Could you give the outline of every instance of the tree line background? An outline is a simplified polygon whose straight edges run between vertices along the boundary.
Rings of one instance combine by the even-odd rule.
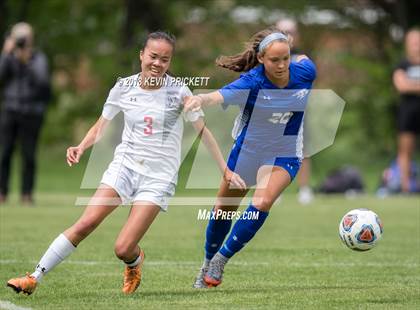
[[[42,136],[42,147],[54,148],[78,142],[99,115],[108,92],[119,76],[128,76],[139,71],[138,53],[143,39],[149,31],[166,30],[176,35],[177,39],[176,53],[170,71],[179,76],[211,76],[209,88],[217,88],[234,79],[239,75],[214,66],[214,61],[218,55],[239,52],[248,38],[254,33],[273,24],[282,17],[294,17],[299,23],[301,39],[300,49],[314,59],[318,68],[318,76],[315,87],[333,90],[347,102],[334,146],[316,156],[320,162],[328,162],[331,156],[337,156],[340,163],[356,163],[368,165],[377,159],[385,161],[392,159],[396,153],[396,116],[398,96],[392,85],[392,71],[403,55],[403,33],[409,28],[419,24],[420,1],[377,0],[333,1],[219,0],[192,0],[176,1],[154,0],[128,0],[106,1],[100,0],[70,1],[0,0],[0,31],[5,37],[12,24],[25,20],[34,26],[37,44],[48,56],[51,68],[53,92]]]

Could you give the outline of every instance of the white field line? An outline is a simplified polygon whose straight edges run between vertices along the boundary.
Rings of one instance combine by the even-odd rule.
[[[21,307],[12,303],[9,301],[0,300],[0,309],[9,310],[32,310],[31,308]]]
[[[178,261],[180,262],[174,261],[151,261],[145,260],[145,264],[152,266],[200,266],[201,261]],[[122,263],[117,260],[115,261],[95,261],[73,260],[67,260],[62,263],[68,264],[81,265],[121,265]],[[0,260],[0,265],[21,264],[30,263],[35,265],[39,262],[35,261],[30,261],[8,260]],[[229,265],[246,266],[270,265],[266,262],[233,262]]]
[[[281,264],[287,267],[312,267],[316,268],[329,267],[378,267],[383,268],[388,267],[413,268],[419,268],[420,264],[413,262],[389,263],[372,262],[368,263],[345,263],[335,262],[313,263],[286,262]],[[152,261],[146,260],[145,263],[150,266],[191,266],[195,267],[200,265],[200,261]],[[64,264],[83,265],[119,265],[123,264],[117,260],[113,261],[96,261],[74,260],[68,260],[63,262]],[[274,264],[266,262],[237,262],[233,261],[229,263],[229,265],[238,266],[269,266]],[[0,265],[21,264],[30,263],[35,265],[39,262],[35,261],[6,260],[0,260]]]

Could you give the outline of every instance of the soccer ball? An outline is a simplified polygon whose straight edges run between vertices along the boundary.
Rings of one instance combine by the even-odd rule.
[[[382,237],[383,229],[382,223],[377,214],[370,210],[366,209],[354,209],[345,214],[339,225],[339,235],[343,243],[352,250],[359,251],[366,251],[372,249]]]

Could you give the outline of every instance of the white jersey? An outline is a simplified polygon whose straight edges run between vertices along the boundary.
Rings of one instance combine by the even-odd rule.
[[[113,119],[121,110],[124,114],[124,128],[122,136],[122,141],[117,147],[114,154],[114,162],[118,162],[127,167],[137,172],[150,177],[171,182],[176,184],[181,155],[181,141],[183,134],[183,121],[181,114],[187,121],[194,122],[204,115],[203,111],[183,113],[183,97],[193,95],[186,85],[171,85],[172,78],[166,75],[166,84],[159,89],[153,90],[144,90],[138,85],[139,73],[119,80],[111,90],[103,108],[102,116],[109,120]]]

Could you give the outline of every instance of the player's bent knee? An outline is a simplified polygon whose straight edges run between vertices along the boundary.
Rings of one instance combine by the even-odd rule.
[[[118,242],[115,244],[114,251],[116,256],[120,259],[126,261],[132,259],[136,248],[128,244]]]
[[[268,212],[271,208],[274,202],[273,200],[268,198],[262,197],[263,198],[258,198],[254,199],[254,206],[259,210],[264,212]]]

